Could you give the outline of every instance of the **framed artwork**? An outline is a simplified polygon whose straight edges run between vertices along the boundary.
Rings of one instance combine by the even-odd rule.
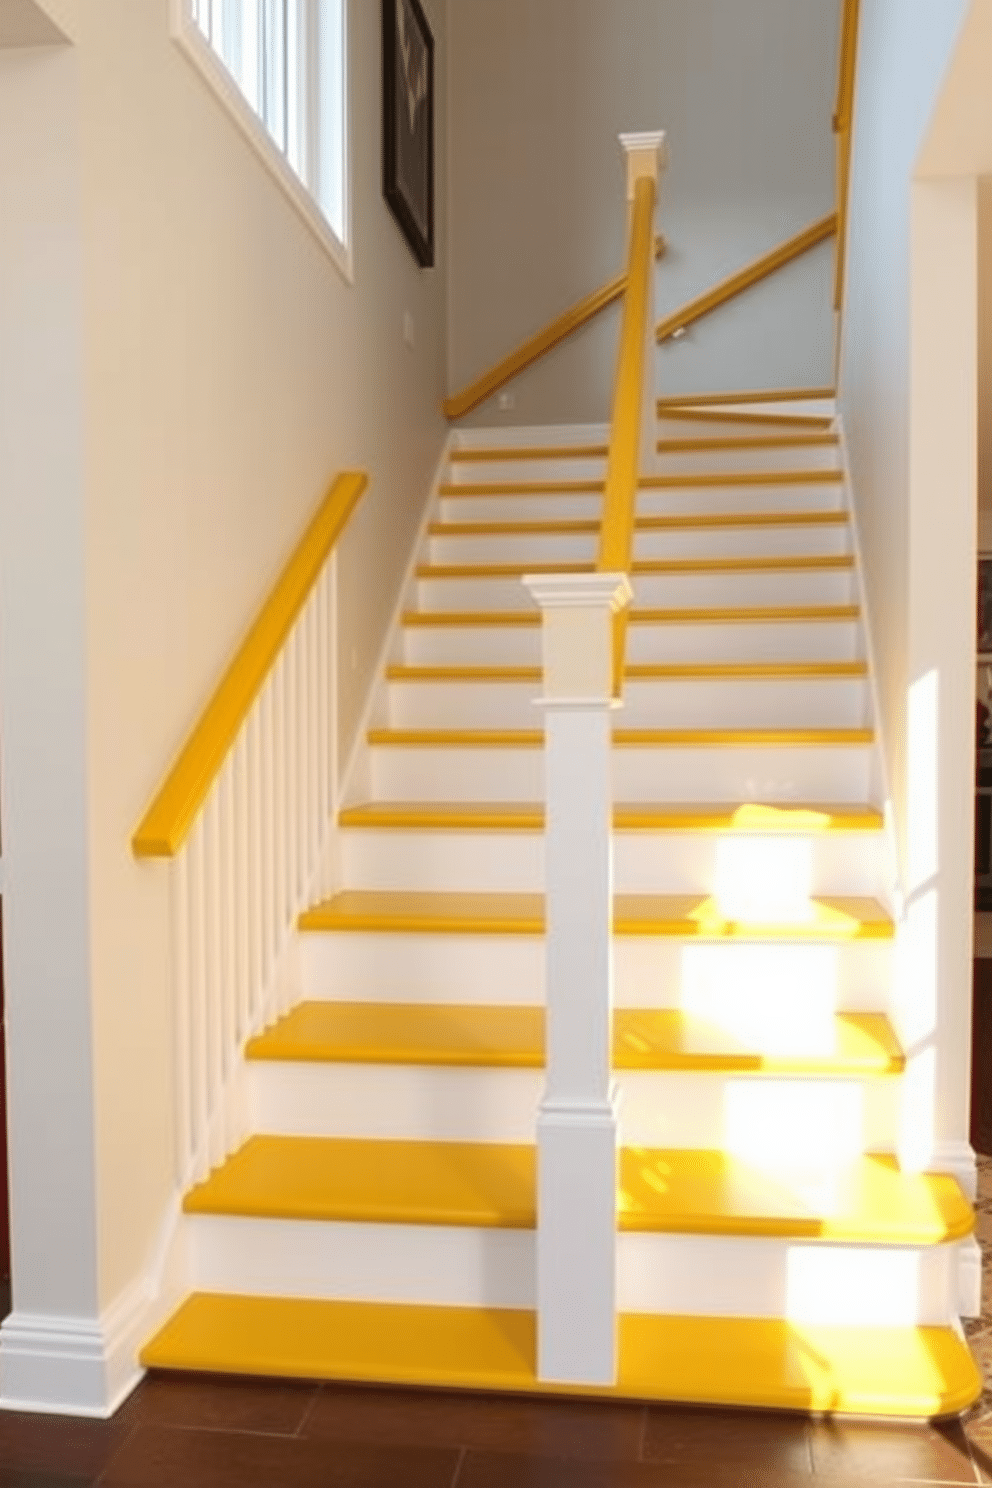
[[[383,193],[420,266],[431,267],[434,262],[434,42],[420,0],[382,0],[383,102]]]
[[[978,562],[977,608],[977,650],[980,655],[992,655],[992,554],[979,555]]]

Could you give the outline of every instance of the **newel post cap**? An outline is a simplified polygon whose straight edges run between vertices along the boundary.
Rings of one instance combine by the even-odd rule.
[[[668,165],[668,150],[665,130],[646,132],[620,133],[619,139],[627,160],[627,181],[628,199],[633,200],[635,186],[638,180],[648,177],[657,182],[659,175]]]

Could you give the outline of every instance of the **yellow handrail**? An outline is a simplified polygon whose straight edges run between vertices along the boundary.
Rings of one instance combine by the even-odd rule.
[[[850,166],[859,10],[859,0],[843,0],[837,99],[833,125],[837,138],[837,236],[834,284],[834,310],[839,311],[842,304],[844,287]]]
[[[584,326],[604,309],[624,294],[628,278],[625,271],[575,304],[462,391],[445,400],[441,408],[448,419],[458,419],[472,411],[525,369]],[[660,234],[655,241],[655,256],[660,257],[665,251],[665,239]]]
[[[631,218],[629,262],[613,402],[602,521],[597,567],[600,571],[630,573],[637,488],[640,471],[641,429],[650,297],[652,227],[656,200],[656,183],[649,175],[636,181]],[[627,614],[625,607],[615,615],[613,671],[615,691],[622,686]]]
[[[836,395],[836,389],[832,387],[788,388],[675,395],[657,399],[657,410],[660,415],[665,411],[679,411],[677,416],[682,417],[680,410],[687,406],[693,409],[704,407],[718,408],[724,405],[742,405],[791,401],[815,401],[833,399]]]
[[[180,850],[232,745],[316,579],[369,481],[363,472],[344,472],[336,478],[233,658],[133,836],[132,849],[137,858],[172,857]]]
[[[808,251],[833,234],[837,228],[836,213],[831,213],[697,298],[660,322],[656,328],[656,338],[660,342],[697,321],[761,281],[777,270]]]

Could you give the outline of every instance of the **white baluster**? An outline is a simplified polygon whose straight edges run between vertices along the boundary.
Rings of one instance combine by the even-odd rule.
[[[263,763],[263,727],[264,691],[253,710],[250,722],[247,765],[249,813],[248,817],[249,857],[249,977],[246,989],[246,1019],[253,1028],[260,1013],[260,992],[263,982],[264,956],[264,856],[265,834],[265,775]]]
[[[232,779],[234,911],[234,942],[235,1040],[239,1049],[249,1030],[249,1006],[248,989],[251,972],[251,815],[249,777],[252,730],[256,710],[253,709],[240,733],[232,764]]]
[[[329,566],[325,564],[318,583],[318,709],[318,753],[317,758],[319,785],[320,844],[322,844],[330,813],[329,763],[330,747],[329,713],[330,709],[330,589]]]
[[[308,891],[311,887],[318,857],[319,846],[323,833],[323,820],[320,807],[319,722],[320,713],[319,696],[319,595],[315,589],[308,604],[307,739],[308,761],[307,820],[309,825],[305,881]]]
[[[221,880],[220,801],[219,782],[216,782],[204,808],[203,856],[204,942],[204,992],[206,1011],[207,1050],[206,1069],[206,1096],[208,1120],[208,1147],[211,1166],[217,1166],[225,1157],[221,1113],[221,1094],[224,1082],[224,1062],[222,1016],[223,989],[222,980],[222,945],[223,941]]]
[[[298,900],[298,882],[299,757],[298,748],[298,727],[300,676],[299,658],[300,628],[298,620],[290,634],[284,651],[285,661],[284,673],[285,687],[283,702],[284,752],[284,814],[283,821],[285,864],[285,898],[280,923],[280,948],[284,926],[293,917]]]
[[[190,941],[188,863],[188,847],[184,846],[172,862],[170,875],[172,982],[174,997],[174,1050],[176,1106],[176,1178],[180,1187],[184,1187],[188,1179],[193,1151],[190,982]]]
[[[208,1082],[209,1041],[207,1009],[207,983],[204,915],[205,907],[203,818],[202,812],[190,835],[188,850],[188,888],[189,942],[190,946],[191,1070],[193,1094],[192,1109],[192,1142],[194,1158],[193,1177],[201,1180],[209,1170],[208,1135],[209,1111]]]
[[[228,1118],[228,1103],[238,1046],[237,927],[237,897],[239,870],[237,855],[235,772],[238,759],[239,739],[229,755],[220,780],[220,843],[222,942],[221,948],[222,1036],[223,1105],[224,1111],[224,1141],[228,1151],[234,1145],[235,1135]]]
[[[275,774],[277,765],[275,679],[273,674],[264,690],[261,737],[261,761],[263,781],[263,830],[261,836],[261,888],[260,903],[263,932],[263,951],[258,994],[260,1011],[266,1022],[272,1017],[269,1002],[270,974],[273,961],[273,926],[278,898],[278,847],[276,835],[276,807],[277,785]]]

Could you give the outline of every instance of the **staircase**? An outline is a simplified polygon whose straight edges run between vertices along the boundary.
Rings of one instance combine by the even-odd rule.
[[[902,1173],[895,1156],[905,1060],[889,1020],[892,938],[865,646],[838,446],[828,415],[778,414],[684,411],[659,421],[659,472],[640,487],[625,699],[614,734],[615,1070],[623,1099],[618,1207],[619,1381],[608,1395],[902,1416],[955,1414],[977,1397],[981,1382],[959,1332],[959,1260],[974,1214],[953,1176]],[[591,565],[596,549],[606,449],[601,428],[543,434],[461,435],[434,511],[340,830],[342,889],[299,920],[300,1002],[245,1047],[251,1137],[185,1197],[183,1223],[192,1293],[142,1352],[148,1367],[533,1392],[560,1388],[535,1375],[535,1121],[542,1088],[544,959],[540,623],[520,576]]]

